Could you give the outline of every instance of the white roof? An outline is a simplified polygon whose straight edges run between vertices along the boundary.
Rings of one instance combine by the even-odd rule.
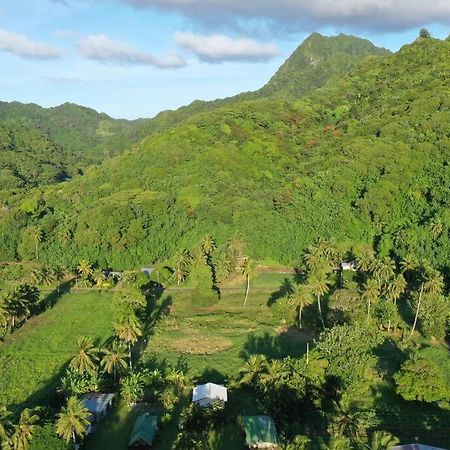
[[[196,386],[193,390],[192,401],[195,402],[199,401],[203,399],[220,400],[226,402],[227,400],[227,388],[222,385],[218,385],[213,383],[206,383],[208,384],[200,385]]]
[[[391,447],[390,450],[444,450],[444,449],[436,447],[429,446],[421,444],[409,444],[407,445],[402,445]]]
[[[83,404],[88,410],[91,414],[99,413],[105,410],[112,401],[115,395],[111,393],[107,393],[105,394],[86,394],[82,400]]]

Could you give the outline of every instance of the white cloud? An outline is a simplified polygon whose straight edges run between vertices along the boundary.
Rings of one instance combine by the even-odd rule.
[[[174,69],[184,67],[186,64],[185,60],[178,54],[172,54],[162,57],[157,56],[150,53],[138,50],[125,43],[113,40],[104,35],[93,35],[83,38],[77,45],[79,53],[89,59],[96,60],[102,63],[107,64],[126,66],[135,65],[147,65],[163,69]]]
[[[224,24],[238,22],[243,19],[263,19],[275,25],[287,26],[293,29],[298,25],[312,29],[322,26],[345,26],[362,29],[399,31],[430,23],[450,24],[450,0],[434,0],[430,1],[420,0],[119,0],[134,6],[145,8],[156,8],[178,13],[195,20],[208,24]]]
[[[206,36],[184,32],[177,32],[175,35],[175,42],[182,47],[191,51],[197,55],[201,60],[209,62],[238,61],[245,61],[249,62],[256,61],[264,61],[272,58],[280,52],[274,44],[262,44],[250,39],[235,39],[222,35],[217,35]]]
[[[0,49],[26,59],[51,59],[60,58],[62,55],[62,51],[49,45],[39,42],[33,41],[26,37],[25,35],[8,31],[0,28]]]

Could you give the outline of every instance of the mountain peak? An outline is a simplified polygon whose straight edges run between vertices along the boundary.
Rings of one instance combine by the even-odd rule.
[[[315,89],[324,85],[327,81],[336,76],[346,73],[368,55],[385,55],[390,53],[387,49],[377,47],[368,40],[342,33],[336,36],[324,36],[319,33],[315,32],[305,39],[274,75],[266,86],[262,88],[261,93],[267,96],[291,96],[300,97]]]

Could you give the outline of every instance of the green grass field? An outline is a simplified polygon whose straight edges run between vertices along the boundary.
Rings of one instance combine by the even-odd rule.
[[[0,402],[4,404],[14,412],[19,411],[25,407],[47,403],[49,398],[53,398],[62,372],[73,354],[75,348],[74,344],[77,337],[84,335],[94,338],[98,344],[103,342],[112,334],[112,321],[111,294],[103,293],[76,293],[64,295],[53,308],[33,318],[22,327],[0,344]]]

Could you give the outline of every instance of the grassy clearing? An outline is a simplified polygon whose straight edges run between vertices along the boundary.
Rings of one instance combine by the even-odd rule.
[[[208,377],[215,375],[217,380],[221,375],[224,380],[237,373],[250,354],[264,354],[270,357],[283,357],[289,355],[301,355],[306,351],[306,341],[312,341],[312,336],[293,327],[289,327],[285,320],[277,316],[275,311],[267,308],[267,295],[259,292],[251,292],[246,306],[242,306],[242,295],[238,293],[225,293],[219,303],[209,308],[196,308],[191,305],[188,294],[179,293],[174,301],[170,315],[157,324],[144,352],[144,361],[156,358],[174,364],[181,359],[188,364],[191,376],[209,381]]]
[[[79,293],[64,295],[53,308],[33,318],[22,327],[0,344],[0,402],[5,404],[10,409],[15,412],[25,407],[46,403],[53,397],[61,374],[74,352],[74,343],[77,337],[84,335],[94,338],[98,344],[103,342],[112,334],[112,321],[111,294],[103,293]]]

